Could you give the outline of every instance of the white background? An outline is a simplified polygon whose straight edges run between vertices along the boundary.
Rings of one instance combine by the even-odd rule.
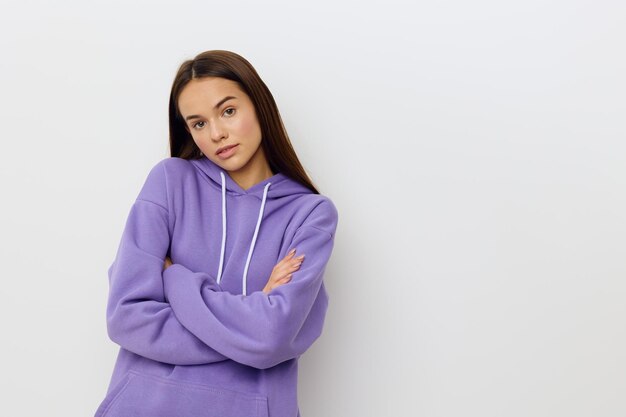
[[[323,335],[300,360],[299,400],[302,417],[418,416],[423,417],[626,416],[626,141],[626,4],[622,1],[375,1],[256,2],[62,1],[21,1],[0,4],[1,244],[2,266],[0,416],[92,416],[105,393],[118,348],[106,334],[107,267],[112,262],[128,211],[151,166],[167,155],[167,100],[176,69],[182,61],[208,49],[227,49],[241,54],[253,64],[274,95],[299,157],[319,188],[336,203],[340,216],[335,249],[325,276],[331,300]]]

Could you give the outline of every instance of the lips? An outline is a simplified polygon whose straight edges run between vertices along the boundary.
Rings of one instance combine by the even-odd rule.
[[[216,155],[220,154],[221,152],[226,151],[230,149],[235,146],[237,146],[237,144],[233,144],[235,145],[228,145],[224,147],[218,149],[216,153]]]

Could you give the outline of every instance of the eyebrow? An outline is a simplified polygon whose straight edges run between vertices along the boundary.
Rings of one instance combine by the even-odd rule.
[[[226,96],[217,103],[213,108],[214,109],[216,109],[221,105],[228,100],[232,99],[236,99],[238,97],[232,96]],[[191,119],[201,118],[201,116],[199,115],[190,115],[185,118],[186,122],[187,121]]]

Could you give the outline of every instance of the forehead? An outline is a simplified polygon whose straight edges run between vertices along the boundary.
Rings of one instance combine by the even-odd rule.
[[[240,99],[244,99],[246,95],[239,87],[237,83],[231,80],[217,77],[201,77],[203,78],[193,79],[187,83],[179,95],[178,102],[179,109],[183,114],[203,108],[211,108],[225,96],[234,96]]]

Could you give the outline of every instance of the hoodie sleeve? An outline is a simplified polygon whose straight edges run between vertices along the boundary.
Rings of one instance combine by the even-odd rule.
[[[301,227],[296,231],[288,249],[296,248],[296,255],[304,253],[305,257],[299,269],[293,273],[291,281],[272,290],[267,294],[259,290],[246,296],[222,291],[212,276],[203,272],[194,272],[175,262],[163,272],[165,295],[181,323],[199,338],[226,356],[238,362],[260,369],[266,369],[303,354],[321,334],[329,299],[323,283],[323,275],[333,249],[335,231],[337,224],[337,211],[331,201],[327,200],[315,208]]]
[[[170,239],[165,169],[161,162],[152,168],[142,189],[130,210],[114,261],[108,270],[109,288],[106,315],[107,331],[110,339],[124,348],[137,354],[156,361],[177,365],[194,365],[221,361],[229,359],[204,343],[181,324],[174,314],[171,307],[164,299],[162,275],[165,257],[168,251]]]

